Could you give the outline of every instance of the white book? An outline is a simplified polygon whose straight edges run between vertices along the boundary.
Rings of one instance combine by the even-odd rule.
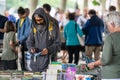
[[[46,80],[57,80],[57,70],[55,69],[47,69],[46,76]]]
[[[62,70],[62,65],[50,64],[49,66],[49,70],[50,69]]]

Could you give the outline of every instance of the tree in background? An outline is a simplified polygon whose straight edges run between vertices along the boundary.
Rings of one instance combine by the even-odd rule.
[[[38,4],[38,0],[30,0],[30,15],[31,17]]]
[[[88,0],[84,0],[83,4],[84,2],[84,7],[82,8],[88,8]]]
[[[120,10],[120,0],[117,0],[117,6],[119,12]]]
[[[60,7],[64,12],[66,8],[66,4],[67,0],[61,0],[61,4],[59,5],[61,5]]]
[[[106,3],[106,0],[101,0],[102,12],[103,14],[106,10],[106,5],[105,7]]]

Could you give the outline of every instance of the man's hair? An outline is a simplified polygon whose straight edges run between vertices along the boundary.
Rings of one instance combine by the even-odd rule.
[[[116,7],[114,6],[110,6],[109,9],[109,11],[116,11]]]
[[[30,9],[29,8],[25,8],[25,12],[28,13],[30,13]]]
[[[51,6],[50,5],[46,3],[47,4],[43,4],[43,8],[45,8],[49,13],[51,10]]]
[[[92,10],[89,10],[88,14],[95,15],[96,15],[96,11],[94,9],[90,9]]]
[[[116,27],[120,27],[120,12],[114,11],[115,12],[111,12],[106,16],[105,20],[106,24],[108,22],[112,23],[110,22],[114,22],[114,23]]]
[[[75,13],[70,13],[68,14],[69,20],[74,20],[75,18]]]
[[[24,15],[25,13],[25,9],[23,7],[19,7],[17,11],[18,14]]]
[[[25,12],[27,13],[28,16],[30,13],[30,9],[29,8],[25,8]]]

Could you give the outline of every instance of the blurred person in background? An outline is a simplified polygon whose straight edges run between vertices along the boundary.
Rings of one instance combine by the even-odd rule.
[[[0,40],[3,40],[4,32],[4,27],[5,23],[8,19],[8,18],[0,14]]]
[[[83,11],[83,14],[82,15],[78,17],[77,21],[77,25],[78,23],[80,27],[82,30],[82,28],[88,19],[89,18],[88,13],[88,9],[86,7]]]
[[[60,24],[63,19],[64,15],[64,11],[61,9],[60,9],[55,18],[56,18],[59,24]]]
[[[100,59],[100,53],[103,43],[103,39],[102,35],[104,31],[104,24],[102,20],[96,15],[96,11],[94,9],[90,9],[92,10],[89,10],[88,15],[89,13],[90,19],[89,18],[83,27],[82,30],[85,35],[85,52],[87,57],[91,60],[92,60],[92,59],[96,61],[96,60]],[[94,53],[94,59],[92,56]]]
[[[7,21],[5,24],[4,30],[5,32],[3,42],[3,50],[2,54],[1,59],[3,62],[3,63],[4,70],[16,70],[17,69],[17,65],[16,61],[17,57],[17,52],[15,47],[16,43],[16,35],[15,37],[16,32],[16,28],[13,22],[11,21]]]
[[[61,48],[60,52],[62,53],[62,61],[63,63],[67,63],[67,60],[66,59],[68,54],[66,45],[66,41],[63,36],[63,31],[64,27],[62,26],[60,27],[60,31],[61,43]]]
[[[49,18],[49,29],[56,29],[58,35],[57,38],[59,42],[61,42],[60,35],[59,25],[57,20],[50,15],[51,7],[48,3],[44,3],[46,4],[43,4],[43,8],[45,12],[46,13],[48,18]],[[57,61],[57,53],[53,53],[51,57],[51,61]],[[58,51],[60,51],[59,49]],[[51,32],[51,34],[52,34],[52,33]]]
[[[105,22],[108,16],[111,12],[115,12],[116,11],[116,7],[112,5],[110,6],[109,7],[108,12],[103,18],[103,19],[105,26],[105,35],[106,35],[110,33]]]
[[[75,11],[75,21],[77,22],[79,16],[81,16],[81,13],[79,8],[78,7]]]
[[[25,56],[25,51],[27,51],[26,42],[27,39],[30,33],[31,29],[31,24],[32,22],[31,21],[26,14],[27,14],[24,8],[23,7],[19,7],[17,11],[18,13],[19,19],[18,19],[16,24],[17,28],[17,41],[19,44],[20,46],[21,44],[21,49],[22,55],[21,64],[22,70],[26,70],[25,67],[25,58],[24,60]]]
[[[12,21],[15,25],[16,23],[16,19],[11,13],[10,15],[8,11],[4,11],[6,12],[4,13],[6,17],[7,17],[9,21]]]
[[[64,18],[61,22],[59,26],[60,27],[60,31],[61,41],[61,51],[60,51],[62,54],[62,62],[65,63],[68,61],[66,59],[68,55],[66,44],[66,40],[65,40],[63,35],[63,31],[66,25],[69,21],[69,16],[68,18],[69,13],[68,9],[64,16]]]
[[[5,23],[8,19],[8,18],[0,14],[0,52],[2,52],[3,44],[4,31],[4,27]]]
[[[89,17],[88,16],[88,9],[86,7],[83,11],[83,14],[79,16],[77,20],[77,25],[78,23],[81,29],[82,29]],[[85,55],[86,57],[85,52],[85,46],[80,46],[80,50],[82,54],[82,58],[80,59],[85,60]]]
[[[56,11],[54,16],[56,19],[59,12],[60,12],[60,8],[56,8]]]
[[[30,9],[29,8],[25,8],[26,16],[29,17],[30,13]]]
[[[64,32],[63,30],[64,33],[63,34],[66,41],[66,44],[69,56],[69,60],[68,63],[72,63],[73,61],[73,54],[75,56],[74,59],[74,64],[78,65],[79,59],[80,44],[78,39],[77,34],[78,32],[79,36],[83,37],[81,36],[83,36],[83,33],[79,26],[75,21],[75,13],[69,13],[68,17],[69,19],[69,21],[64,28]]]

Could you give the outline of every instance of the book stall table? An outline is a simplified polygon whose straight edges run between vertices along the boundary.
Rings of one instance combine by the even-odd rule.
[[[82,64],[77,66],[74,64],[62,64],[52,63],[54,64],[50,64],[48,70],[47,68],[46,72],[30,72],[24,71],[26,72],[14,70],[13,71],[9,70],[5,71],[0,71],[0,80],[101,80],[100,77],[100,70],[101,72],[100,68],[97,68],[93,70],[89,70],[85,64]]]

